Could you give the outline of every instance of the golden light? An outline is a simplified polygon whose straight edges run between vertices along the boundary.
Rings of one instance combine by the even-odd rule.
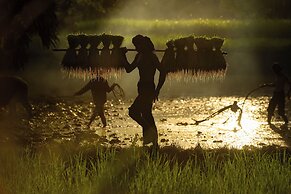
[[[224,117],[229,119],[227,119],[222,123],[223,127],[231,132],[228,135],[224,136],[224,142],[230,146],[230,147],[239,148],[239,149],[246,145],[251,145],[256,138],[257,134],[257,130],[260,125],[258,121],[254,119],[253,110],[254,110],[259,107],[251,106],[245,106],[245,108],[243,111],[240,126],[238,121],[239,113],[240,112],[234,113],[230,111],[226,113],[225,113]]]

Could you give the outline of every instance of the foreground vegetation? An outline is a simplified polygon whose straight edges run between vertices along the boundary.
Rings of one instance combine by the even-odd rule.
[[[287,149],[268,148],[262,149],[229,150],[225,149],[213,150],[202,150],[199,146],[192,150],[184,150],[173,147],[163,147],[155,154],[146,149],[132,147],[125,149],[118,148],[86,147],[76,148],[76,146],[58,145],[47,148],[29,149],[21,149],[2,147],[0,154],[0,193],[7,193],[129,193],[281,193],[289,193],[291,189],[290,183],[291,179],[291,152]]]

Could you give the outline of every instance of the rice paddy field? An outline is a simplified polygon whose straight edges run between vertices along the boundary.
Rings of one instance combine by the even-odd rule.
[[[241,48],[248,49],[252,46],[254,49],[263,48],[273,48],[290,47],[291,21],[289,20],[267,20],[262,19],[256,20],[244,20],[202,19],[161,20],[141,20],[118,18],[114,18],[112,19],[84,21],[73,23],[68,29],[64,30],[63,37],[68,33],[83,33],[94,34],[105,33],[121,35],[125,37],[125,45],[130,44],[131,38],[137,34],[143,34],[149,36],[154,42],[156,47],[161,49],[165,47],[165,43],[170,39],[174,39],[179,37],[192,35],[197,36],[206,36],[210,37],[217,36],[227,39],[225,41],[224,48],[227,49]]]
[[[49,149],[27,150],[5,147],[1,146],[1,164],[0,177],[1,193],[124,193],[281,193],[286,194],[290,193],[290,178],[291,174],[290,163],[290,151],[273,148],[258,150],[246,150],[242,151],[225,149],[211,150],[202,150],[198,148],[190,150],[184,150],[174,147],[161,148],[159,152],[154,154],[149,150],[136,147],[121,150],[117,149],[97,147],[86,147],[76,148],[74,144],[56,145],[51,145]]]
[[[273,126],[267,125],[265,111],[268,97],[254,97],[248,100],[242,118],[241,127],[237,122],[237,115],[229,110],[197,126],[194,121],[203,119],[219,109],[226,106],[234,100],[238,100],[241,107],[242,97],[213,97],[162,99],[155,104],[153,112],[158,127],[160,148],[156,151],[148,147],[142,147],[142,137],[141,128],[127,116],[127,108],[132,101],[119,102],[109,101],[106,105],[106,115],[109,124],[107,128],[102,127],[98,117],[89,130],[86,126],[91,113],[92,104],[89,100],[77,99],[42,98],[33,100],[33,106],[36,114],[31,120],[27,121],[24,112],[15,118],[3,115],[1,122],[0,177],[1,193],[153,193],[284,193],[289,193],[291,177],[290,126],[284,127],[280,118],[276,116],[273,120]],[[287,115],[290,119],[290,110]]]
[[[23,74],[31,87],[31,100],[35,115],[31,120],[27,120],[24,112],[20,109],[18,115],[12,117],[5,111],[1,112],[0,129],[0,193],[281,193],[291,193],[291,142],[290,125],[286,127],[276,113],[271,127],[266,122],[266,111],[272,90],[264,90],[251,96],[246,102],[240,127],[237,123],[237,114],[227,111],[197,126],[194,121],[203,119],[219,109],[232,104],[236,99],[241,107],[246,94],[260,84],[271,81],[270,66],[274,60],[282,62],[288,76],[290,76],[291,24],[290,20],[210,20],[204,19],[182,20],[137,20],[114,18],[112,19],[74,22],[60,30],[60,48],[67,48],[66,35],[72,33],[100,34],[102,33],[117,34],[125,37],[124,46],[132,49],[131,38],[137,34],[144,34],[151,38],[157,49],[164,49],[168,40],[190,35],[211,37],[216,36],[226,39],[222,49],[228,53],[226,57],[228,67],[224,79],[206,82],[194,81],[190,79],[167,79],[161,93],[160,101],[155,103],[153,113],[158,127],[160,148],[156,151],[148,147],[142,147],[142,137],[141,128],[129,118],[127,110],[136,95],[137,72],[130,74],[122,74],[116,79],[109,79],[109,83],[118,82],[125,90],[126,98],[116,102],[111,95],[106,105],[106,115],[108,127],[102,128],[98,117],[89,130],[86,126],[93,107],[90,95],[75,98],[69,97],[89,80],[85,79],[69,78],[60,71],[60,62],[64,53],[48,51],[43,52],[36,41],[31,49],[33,57],[30,65],[39,64],[32,74],[29,68]],[[290,101],[286,101],[286,112],[290,121],[291,108]],[[126,54],[131,60],[135,52]],[[44,76],[37,76],[40,72]]]

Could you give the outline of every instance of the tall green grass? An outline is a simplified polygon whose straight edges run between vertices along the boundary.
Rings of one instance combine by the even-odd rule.
[[[270,152],[259,150],[254,150],[250,151],[244,150],[182,150],[175,148],[162,148],[154,156],[150,151],[140,148],[132,147],[127,149],[105,148],[100,148],[90,149],[82,148],[80,152],[73,148],[65,149],[61,147],[58,151],[50,149],[33,153],[29,150],[25,150],[7,149],[1,148],[0,157],[0,188],[1,193],[113,193],[281,193],[290,193],[291,187],[290,183],[291,179],[291,163],[290,151],[282,150],[278,150]]]

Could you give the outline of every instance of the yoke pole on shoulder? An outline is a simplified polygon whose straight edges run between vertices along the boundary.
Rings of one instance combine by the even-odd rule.
[[[58,52],[61,51],[66,51],[69,49],[63,48],[56,48],[51,50],[56,51]],[[153,51],[158,52],[165,52],[165,50],[161,49],[156,49]],[[127,49],[127,51],[138,51],[135,49]],[[97,49],[95,50],[101,51],[104,49]],[[74,50],[78,51],[81,49],[76,49]],[[108,49],[112,51],[114,49]],[[86,50],[89,51],[89,49]]]

